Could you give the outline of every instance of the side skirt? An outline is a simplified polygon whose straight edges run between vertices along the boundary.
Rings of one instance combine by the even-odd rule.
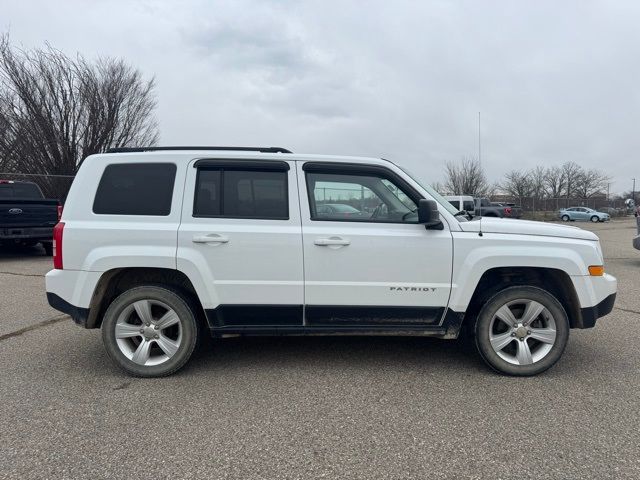
[[[217,338],[243,336],[339,336],[371,336],[375,335],[388,336],[425,336],[446,339],[454,339],[458,337],[464,317],[464,312],[456,312],[447,308],[441,325],[371,325],[367,324],[353,325],[328,325],[314,326],[292,325],[221,325],[210,320],[218,319],[213,311],[207,311],[211,335]]]

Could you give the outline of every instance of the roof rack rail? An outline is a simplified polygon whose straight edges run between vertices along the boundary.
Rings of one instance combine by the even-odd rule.
[[[243,147],[221,146],[164,146],[160,147],[151,146],[147,147],[125,147],[111,148],[106,151],[106,153],[127,153],[136,152],[159,151],[169,151],[200,150],[235,151],[248,151],[264,153],[293,153],[289,150],[281,147]]]

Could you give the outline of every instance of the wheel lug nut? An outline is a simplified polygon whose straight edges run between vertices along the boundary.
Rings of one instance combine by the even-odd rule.
[[[140,333],[144,333],[144,329],[140,329]]]
[[[512,335],[510,336],[515,337],[516,335],[516,333],[514,332],[510,334]]]
[[[148,321],[146,324],[147,327],[151,325],[150,324]]]
[[[529,331],[528,329],[527,334],[530,335],[531,333],[530,329]]]
[[[158,325],[154,325],[154,329],[157,330],[158,329]]]
[[[154,337],[156,339],[160,338],[158,337],[160,336],[156,334]]]

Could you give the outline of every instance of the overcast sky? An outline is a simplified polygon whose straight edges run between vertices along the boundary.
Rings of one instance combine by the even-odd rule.
[[[573,161],[605,170],[613,179],[611,192],[631,189],[631,177],[640,177],[640,1],[387,1],[138,1],[0,0],[0,27],[11,32],[12,41],[25,47],[40,46],[46,41],[68,53],[122,57],[156,80],[162,145],[279,145],[297,152],[383,156],[407,166],[429,183],[443,179],[444,163],[477,154],[478,112],[482,112],[482,159],[490,180],[498,180],[506,171]]]

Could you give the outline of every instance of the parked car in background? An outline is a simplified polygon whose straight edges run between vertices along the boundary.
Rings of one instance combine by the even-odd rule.
[[[38,243],[42,244],[47,255],[52,255],[53,228],[60,218],[62,208],[56,199],[45,199],[43,194],[38,185],[32,182],[4,180],[0,180],[0,246],[13,245],[34,246]]]
[[[322,204],[317,206],[317,216],[325,218],[334,218],[338,219],[347,218],[355,218],[363,216],[363,213],[359,210],[349,205],[345,204]]]
[[[446,196],[444,197],[456,210],[461,211],[465,211],[472,215],[473,215],[475,209],[475,205],[472,196],[462,195],[457,195],[453,196]]]
[[[522,208],[511,203],[510,205],[502,204],[497,205],[486,198],[474,198],[475,209],[473,214],[476,216],[495,217],[506,218],[520,218],[522,215]]]
[[[570,221],[590,221],[595,223],[609,221],[611,216],[607,213],[601,212],[585,207],[569,207],[571,208],[561,209],[558,213],[558,217],[565,222]]]

